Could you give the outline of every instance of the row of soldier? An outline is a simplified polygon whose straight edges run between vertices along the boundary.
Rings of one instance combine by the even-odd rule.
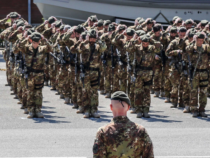
[[[138,118],[144,117],[149,118],[150,99],[150,93],[154,94],[154,97],[165,97],[165,103],[172,102],[172,108],[181,107],[185,107],[184,113],[192,112],[194,117],[200,116],[207,117],[205,113],[205,107],[207,103],[207,91],[209,84],[209,40],[208,36],[210,23],[206,20],[202,20],[198,25],[191,19],[184,21],[179,17],[174,17],[173,24],[163,31],[162,26],[150,18],[145,20],[142,18],[136,18],[134,26],[129,27],[106,20],[98,20],[96,16],[90,16],[86,22],[77,26],[64,25],[61,21],[52,16],[42,24],[35,28],[30,25],[16,12],[12,12],[4,19],[0,21],[0,27],[4,29],[0,36],[5,42],[6,49],[3,52],[7,68],[7,78],[8,84],[14,92],[15,98],[19,98],[21,106],[28,118],[39,117],[44,117],[41,112],[42,102],[42,89],[44,85],[48,85],[50,80],[51,90],[57,90],[56,94],[65,99],[65,104],[73,103],[73,108],[78,109],[76,113],[84,113],[84,118],[94,117],[98,118],[101,116],[97,113],[99,104],[98,93],[99,89],[101,94],[106,94],[106,98],[110,98],[112,92],[121,90],[129,94],[132,109],[131,113],[136,113]],[[199,93],[199,107],[198,104],[198,91]]]

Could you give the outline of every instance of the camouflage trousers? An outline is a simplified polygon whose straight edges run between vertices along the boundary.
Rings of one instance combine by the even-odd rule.
[[[127,83],[128,81],[127,88],[128,92],[127,92],[129,96],[131,103],[131,104],[132,109],[135,105],[134,100],[134,90],[135,86],[134,83],[131,82],[131,75],[128,71],[127,73]],[[130,71],[133,72],[133,69]]]
[[[71,99],[73,104],[78,104],[76,105],[82,106],[82,102],[81,98],[82,94],[81,96],[82,90],[81,85],[78,84],[80,84],[79,81],[80,83],[79,72],[77,68],[77,74],[75,74],[75,67],[71,66],[71,76],[68,78],[70,78],[71,94]],[[80,85],[80,89],[79,87]],[[79,98],[78,96],[79,94]]]
[[[159,68],[155,68],[154,70],[153,85],[152,87],[154,91],[163,91],[164,87],[163,89],[163,74],[162,67],[157,67]]]
[[[28,83],[27,96],[27,105],[28,109],[30,112],[36,109],[41,109],[42,105],[43,95],[42,96],[42,91],[44,80],[44,73],[30,73],[30,75],[28,79]]]
[[[207,71],[203,72],[196,72],[192,82],[192,87],[190,89],[190,104],[191,110],[192,112],[197,110],[198,103],[198,89],[200,90],[199,95],[199,109],[198,109],[200,112],[204,112],[205,111],[205,107],[207,103],[207,93],[208,79],[208,75],[209,75]]]
[[[55,87],[56,83],[55,84],[56,80],[56,67],[54,71],[54,66],[52,65],[47,66],[49,67],[49,79],[52,87]]]
[[[6,60],[6,72],[7,82],[10,86],[11,84],[11,79],[9,78],[10,70],[8,62]]]
[[[97,111],[98,103],[99,105],[98,90],[98,86],[99,88],[98,81],[98,71],[86,71],[84,81],[84,88],[82,88],[82,100],[84,108],[84,111],[87,112],[93,113]]]
[[[113,70],[112,70],[111,66],[107,66],[106,68],[105,81],[105,87],[106,93],[112,93],[119,90],[119,80],[115,79],[117,78],[118,70],[118,66],[115,66]],[[111,87],[112,85],[112,89],[111,91]]]
[[[100,83],[99,90],[104,90],[105,89],[104,84],[105,86],[105,80],[104,79],[106,70],[106,66],[105,69],[102,64],[100,67],[101,76],[100,79]]]
[[[169,72],[169,76],[168,78],[172,86],[172,89],[170,93],[171,97],[171,102],[177,104],[178,102],[178,93],[180,81],[180,73],[176,70]]]
[[[170,93],[172,89],[172,85],[169,79],[169,60],[167,60],[165,66],[163,74],[163,81],[164,79],[163,84],[165,95],[166,98],[170,98]]]
[[[134,106],[136,110],[137,113],[142,112],[149,112],[150,104],[151,102],[150,91],[152,84],[153,74],[149,71],[143,71],[139,74],[137,75],[135,84],[134,93],[135,104]]]
[[[25,83],[25,79],[21,77],[19,77],[18,82],[18,97],[20,100],[24,108],[27,108],[27,91]]]
[[[8,69],[7,67],[8,75],[8,81],[10,82],[8,82],[11,86],[12,88],[13,86],[12,81],[13,71],[14,73],[13,68],[11,70],[10,66],[10,62],[8,62]]]
[[[56,64],[56,79],[55,86],[57,91],[61,93],[60,89],[59,88],[59,74],[61,66]]]
[[[126,65],[125,65],[121,68],[122,67],[118,66],[118,73],[116,75],[115,81],[116,79],[119,84],[119,86],[120,88],[116,90],[118,90],[122,91],[126,93],[128,87],[127,86],[127,72]]]
[[[183,74],[181,74],[180,82],[179,95],[179,104],[183,104],[182,103],[186,106],[190,105],[189,104],[189,98],[190,92],[189,87],[188,76]]]
[[[60,68],[59,73],[58,80],[58,84],[59,92],[62,93],[63,93],[64,97],[71,97],[70,91],[71,93],[70,86],[71,88],[70,84],[70,80],[71,76],[69,76],[68,66],[64,66]]]
[[[49,77],[50,79],[49,74],[49,68],[47,64],[45,64],[44,67],[44,75],[45,81],[49,81]]]

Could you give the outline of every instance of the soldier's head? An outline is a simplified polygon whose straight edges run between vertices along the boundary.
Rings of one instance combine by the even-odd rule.
[[[141,44],[141,41],[142,43],[140,36],[141,38],[141,36],[146,34],[146,32],[142,30],[139,30],[135,31],[134,39],[138,39],[138,43]]]
[[[24,32],[24,36],[25,38],[29,36],[36,31],[35,30],[34,28],[29,28],[28,30]]]
[[[182,18],[177,18],[174,24],[178,27],[181,26],[183,21]]]
[[[203,32],[199,32],[195,34],[193,38],[194,38],[194,41],[196,41],[196,45],[199,47],[201,47],[204,42],[205,38],[206,38],[206,34]]]
[[[173,39],[174,38],[177,36],[177,28],[175,27],[171,27],[170,30],[170,35]]]
[[[139,17],[135,19],[135,21],[134,25],[136,26],[140,24],[140,21],[144,18],[141,17]]]
[[[187,31],[185,27],[180,27],[178,33],[180,39],[183,39],[185,37],[186,33],[186,31]]]
[[[85,31],[84,27],[82,25],[78,25],[75,29],[74,32],[75,30],[75,36],[77,40],[79,40],[80,34]]]
[[[135,34],[135,30],[133,29],[127,28],[129,29],[126,29],[125,33],[124,33],[126,37],[126,41],[128,41],[132,39]]]
[[[145,34],[146,35],[143,35],[139,38],[141,38],[143,48],[147,48],[149,45],[150,37],[149,36]]]
[[[155,24],[153,27],[153,31],[156,37],[159,37],[160,35],[160,33],[162,29],[162,25],[160,24]]]
[[[189,42],[193,41],[193,38],[196,33],[196,31],[193,27],[192,29],[189,29],[186,33],[187,38],[188,37]]]
[[[64,28],[65,25],[61,25],[59,29],[59,31],[61,34],[65,33]]]
[[[88,43],[92,46],[95,44],[98,37],[98,34],[96,30],[92,29],[88,32],[88,35],[86,36],[88,41],[90,42]]]
[[[113,93],[111,97],[111,102],[110,107],[114,117],[121,116],[125,116],[127,115],[127,111],[130,109],[131,103],[129,98],[126,93],[125,93],[122,91],[117,91]]]
[[[52,32],[55,33],[55,31],[59,32],[60,30],[60,26],[62,25],[62,21],[59,20],[55,21],[55,22],[51,24],[52,29],[53,27]]]
[[[98,21],[97,16],[95,15],[93,15],[89,17],[88,20],[88,26],[92,27],[94,23]]]
[[[185,24],[185,26],[187,30],[192,28],[192,27],[194,23],[195,22],[191,19],[187,19],[184,24]]]
[[[104,30],[107,31],[108,31],[109,24],[111,24],[111,21],[109,20],[105,20],[103,26],[104,26]]]
[[[103,24],[104,22],[101,18],[99,21],[98,19],[97,26],[97,30],[103,30]]]
[[[174,24],[177,18],[181,18],[179,16],[175,16],[172,20],[173,24]]]
[[[34,49],[38,49],[37,48],[39,45],[41,41],[41,39],[44,37],[39,33],[37,32],[33,32],[29,37],[29,42],[33,43],[32,44],[32,46]]]
[[[52,16],[50,17],[49,17],[47,21],[48,27],[49,29],[51,27],[51,23],[52,24],[56,21],[58,20],[53,16]]]
[[[109,24],[108,30],[106,31],[111,32],[115,31],[115,25],[113,24]]]
[[[86,39],[87,33],[89,32],[85,31],[81,33],[79,41],[80,40],[81,41],[85,41]]]
[[[125,30],[126,28],[127,30],[127,26],[125,25],[121,25],[121,24],[117,26],[116,31],[120,34],[122,34]]]
[[[147,18],[149,19],[145,19],[147,20],[145,21],[148,29],[152,29],[153,25],[154,27],[155,21],[150,18]]]
[[[12,12],[7,16],[9,16],[12,22],[13,22],[21,17],[20,16],[17,12]]]
[[[64,25],[64,32],[66,32],[72,27],[70,25]]]
[[[208,21],[206,20],[201,20],[200,24],[201,22],[201,29],[204,29],[205,27],[208,23]]]

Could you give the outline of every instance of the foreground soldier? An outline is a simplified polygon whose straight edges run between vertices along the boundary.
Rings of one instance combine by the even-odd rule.
[[[111,97],[111,102],[110,107],[112,111],[113,115],[113,119],[112,122],[105,126],[100,128],[99,129],[97,133],[93,148],[93,157],[96,158],[100,158],[117,157],[115,158],[122,157],[133,157],[152,158],[154,157],[153,150],[153,145],[151,140],[147,132],[143,126],[136,124],[128,119],[127,114],[128,109],[129,111],[130,105],[130,100],[126,94],[124,92],[120,91],[116,91]]]
[[[28,86],[27,101],[27,105],[29,113],[28,118],[32,118],[36,116],[42,118],[44,117],[42,113],[41,114],[42,98],[43,98],[42,94],[42,90],[44,82],[44,70],[43,70],[45,59],[45,53],[49,53],[50,52],[52,48],[50,44],[39,33],[35,32],[34,33],[19,44],[19,47],[22,53],[25,54],[26,63],[27,67],[28,79],[28,83],[26,83],[26,86]],[[46,41],[47,45],[45,46],[40,46],[41,38],[45,43]],[[25,45],[28,41],[32,44],[29,45]]]

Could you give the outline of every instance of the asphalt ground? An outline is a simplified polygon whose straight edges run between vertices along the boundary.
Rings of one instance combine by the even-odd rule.
[[[23,111],[17,103],[18,99],[13,99],[14,96],[10,95],[10,88],[5,86],[6,82],[6,71],[0,71],[0,157],[88,157],[88,158],[92,157],[92,148],[98,128],[110,122],[112,118],[112,114],[109,108],[110,99],[105,99],[104,95],[99,95],[99,113],[102,117],[99,119],[92,118],[88,119],[84,119],[82,114],[76,114],[76,110],[72,108],[71,104],[68,105],[64,104],[64,100],[55,95],[56,91],[50,91],[50,87],[44,87],[43,92],[43,106],[42,111],[46,119],[37,118],[31,119],[27,119],[27,115],[23,114]],[[208,103],[206,109],[206,113],[208,114],[208,118],[192,118],[192,114],[185,114],[182,112],[183,108],[171,109],[169,104],[164,103],[164,98],[154,98],[152,95],[150,114],[152,118],[146,119],[145,118],[139,119],[135,117],[137,115],[128,113],[128,117],[133,121],[144,126],[147,130],[153,142],[155,157],[163,158],[200,157],[210,157],[210,101],[208,98]],[[5,70],[5,64],[0,51],[0,68]]]

